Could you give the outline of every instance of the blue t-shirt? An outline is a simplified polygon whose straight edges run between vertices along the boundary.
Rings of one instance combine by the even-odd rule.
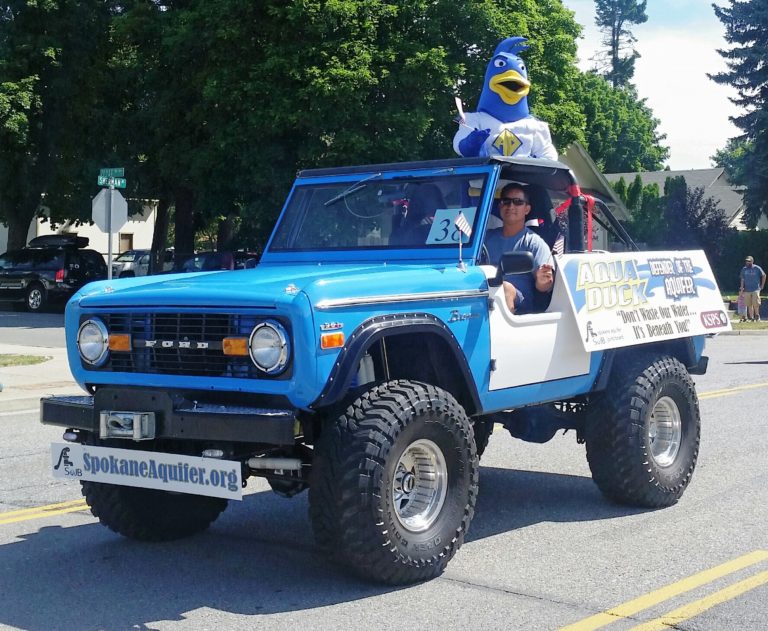
[[[761,278],[765,274],[760,266],[753,264],[751,267],[745,266],[741,269],[740,277],[743,282],[745,291],[752,292],[760,290]]]
[[[503,253],[514,251],[528,251],[532,253],[534,258],[534,270],[547,263],[551,263],[551,250],[544,240],[534,232],[525,227],[521,231],[509,237],[503,237],[503,228],[489,230],[486,235],[485,244],[489,254],[489,263],[498,265]],[[516,287],[518,297],[515,304],[515,313],[527,313],[533,308],[533,300],[535,289],[535,280],[532,273],[508,275],[505,279]]]

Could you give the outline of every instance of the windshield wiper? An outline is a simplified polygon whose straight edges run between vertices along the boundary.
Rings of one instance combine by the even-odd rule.
[[[356,182],[346,189],[333,197],[324,203],[324,206],[327,207],[345,198],[351,194],[365,188],[366,184],[365,183],[373,179],[380,177],[383,173],[375,173]]]

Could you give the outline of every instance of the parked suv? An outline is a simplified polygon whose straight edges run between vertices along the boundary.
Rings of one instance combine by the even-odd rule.
[[[544,443],[567,429],[572,443],[584,443],[594,481],[608,499],[637,507],[661,507],[675,504],[691,481],[700,447],[699,403],[691,376],[706,371],[705,336],[731,328],[712,272],[703,251],[638,252],[606,207],[594,215],[567,166],[555,161],[490,157],[301,171],[258,266],[253,269],[123,280],[87,285],[67,304],[66,333],[70,370],[89,396],[43,398],[41,421],[62,427],[64,441],[52,446],[53,475],[80,482],[87,502],[102,524],[127,537],[146,541],[170,540],[203,531],[234,500],[243,500],[242,487],[249,476],[264,476],[275,492],[289,497],[309,488],[309,513],[318,545],[361,576],[394,585],[437,577],[460,547],[473,520],[479,482],[479,459],[496,425],[523,441]],[[500,260],[488,260],[485,232],[499,192],[508,181],[529,185],[541,225],[568,239],[552,258],[556,273],[551,298],[533,313],[514,314],[506,304],[503,281],[512,274],[532,274],[530,252],[503,253]],[[629,252],[590,251],[584,242],[595,218],[621,233]],[[552,201],[570,205],[557,217]]]
[[[0,301],[9,301],[25,305],[27,310],[34,312],[44,309],[49,303],[65,301],[86,284],[92,281],[105,279],[107,275],[107,267],[103,258],[98,252],[85,248],[88,244],[88,238],[72,235],[47,235],[32,239],[26,248],[19,250],[6,252],[0,256]]]

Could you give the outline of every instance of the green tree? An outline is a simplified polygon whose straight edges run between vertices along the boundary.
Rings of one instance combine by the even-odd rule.
[[[639,174],[637,174],[631,185],[627,188],[627,196],[626,203],[629,208],[633,209],[641,207],[643,192],[643,184],[642,179]]]
[[[218,226],[218,241],[256,249],[263,244],[298,168],[452,156],[453,96],[458,90],[470,109],[479,96],[486,63],[500,40],[513,34],[528,37],[531,48],[524,54],[533,80],[532,111],[550,123],[557,146],[564,147],[574,140],[586,141],[600,165],[628,171],[655,167],[664,157],[650,112],[630,93],[613,93],[603,80],[606,100],[584,99],[588,82],[576,68],[576,39],[581,30],[559,0],[480,0],[466,4],[443,0],[306,0],[302,2],[227,0],[125,0],[119,3],[65,0],[15,1],[0,16],[0,217],[12,224],[13,242],[20,242],[43,196],[55,219],[88,217],[98,166],[125,166],[130,198],[159,200],[153,250],[164,248],[170,221],[177,251],[192,250],[196,230]]]
[[[626,228],[635,241],[654,249],[704,249],[712,262],[718,261],[723,253],[727,237],[730,232],[727,219],[717,200],[706,195],[703,187],[689,188],[682,176],[666,179],[662,195],[656,184],[646,185],[642,184],[642,174],[638,174],[629,188],[622,178],[613,186],[631,212],[631,218]]]
[[[660,247],[663,243],[664,237],[668,231],[661,198],[657,184],[644,185],[639,173],[628,188],[622,177],[613,187],[632,214],[627,226],[628,232],[637,243],[642,243],[649,247]]]
[[[744,196],[745,208],[745,223],[750,227],[755,227],[761,216],[768,213],[768,74],[765,62],[765,43],[768,36],[768,11],[763,1],[747,0],[730,0],[727,6],[713,5],[716,14],[726,27],[725,39],[732,47],[719,51],[726,61],[727,71],[708,76],[716,82],[735,86],[738,96],[732,101],[745,109],[745,113],[731,119],[744,133],[735,142],[745,150],[737,159],[739,166],[737,174],[743,174],[746,191]]]
[[[669,150],[661,144],[666,136],[658,132],[659,123],[643,100],[639,100],[632,88],[615,88],[602,77],[592,72],[586,72],[573,86],[575,99],[580,103],[585,119],[585,138],[587,151],[601,170],[607,173],[615,173],[659,170],[669,154]]]
[[[90,161],[94,142],[99,142],[98,130],[92,128],[92,114],[99,106],[104,76],[102,59],[106,59],[111,3],[95,1],[54,0],[18,1],[0,4],[0,220],[9,226],[8,249],[25,246],[29,225],[43,204],[52,210],[54,218],[62,216],[77,218],[89,215],[96,171]]]
[[[619,180],[612,185],[621,200],[627,205],[628,187],[625,180],[623,175]]]
[[[526,58],[533,69],[534,93],[530,99],[537,114],[550,120],[559,143],[580,137],[584,120],[570,88],[577,77],[575,38],[580,29],[560,3],[525,0],[458,3],[447,0],[399,2],[376,0],[308,0],[299,4],[270,0],[257,3],[229,0],[213,3],[197,0],[178,12],[172,34],[164,40],[165,59],[173,59],[186,78],[174,98],[184,94],[189,130],[181,138],[193,135],[196,155],[166,155],[164,162],[189,161],[182,170],[193,177],[192,187],[197,205],[235,208],[241,214],[241,232],[265,233],[271,226],[297,169],[344,164],[449,157],[455,128],[452,96],[458,84],[469,108],[478,96],[486,64],[500,40],[514,33],[529,37],[531,46]]]
[[[700,248],[705,250],[710,259],[717,259],[721,256],[724,240],[729,231],[728,221],[717,200],[706,196],[703,187],[689,188],[682,176],[666,179],[664,195],[664,212],[668,229],[663,242],[666,247],[683,249]]]
[[[647,0],[595,0],[596,10],[595,22],[603,34],[603,44],[607,49],[603,56],[603,73],[606,79],[615,87],[628,86],[633,76],[636,59],[640,56],[634,47],[636,39],[628,26],[646,22],[648,18],[646,12]]]
[[[743,138],[732,138],[727,141],[725,148],[717,151],[711,159],[715,165],[724,168],[729,181],[732,185],[742,186],[746,185],[748,177],[748,165],[754,150],[753,144]]]

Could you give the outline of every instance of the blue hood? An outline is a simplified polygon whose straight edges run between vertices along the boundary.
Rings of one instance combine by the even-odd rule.
[[[307,294],[312,301],[354,295],[370,295],[378,293],[397,293],[405,285],[412,291],[428,291],[466,288],[468,283],[460,281],[463,274],[446,273],[446,267],[433,268],[417,265],[367,264],[352,265],[304,264],[259,265],[255,269],[204,273],[181,274],[101,281],[87,285],[72,300],[84,308],[155,307],[249,307],[273,309],[280,303],[292,302],[300,291]],[[402,274],[410,272],[408,282],[404,283]]]

